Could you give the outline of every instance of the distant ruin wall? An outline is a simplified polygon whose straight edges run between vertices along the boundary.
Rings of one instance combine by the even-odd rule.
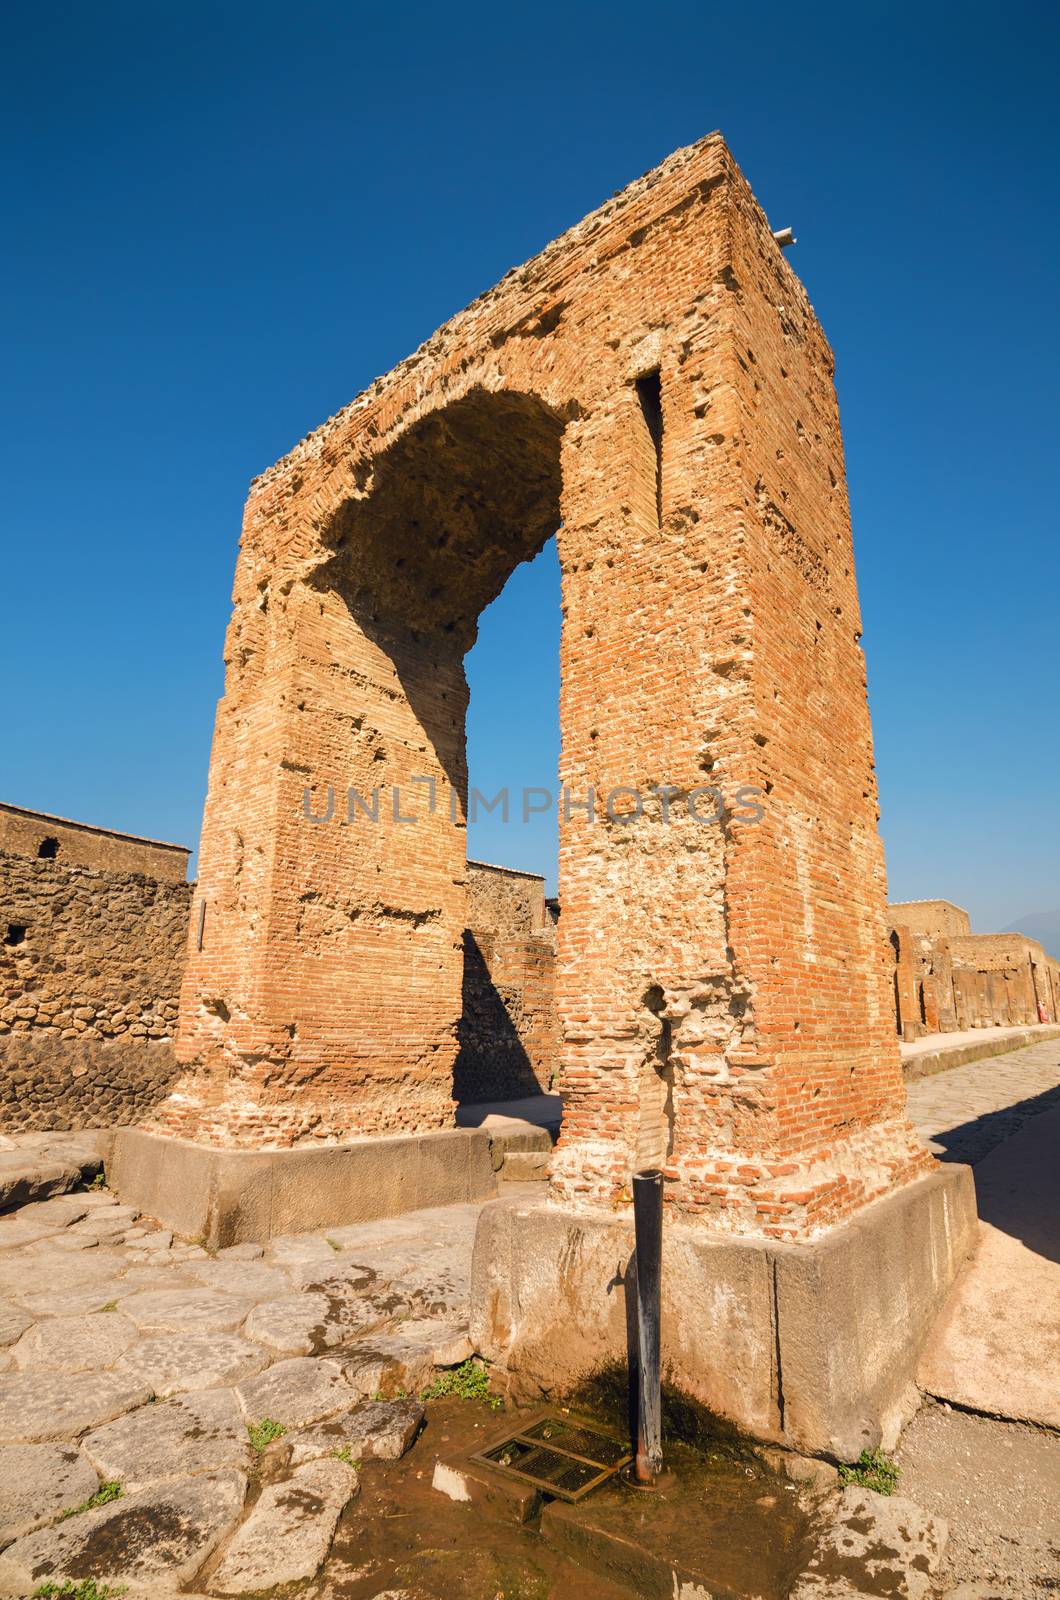
[[[970,920],[967,911],[947,900],[935,899],[892,903],[887,906],[887,912],[891,924],[905,926],[913,934],[940,937],[970,934]]]
[[[126,834],[0,802],[0,851],[24,857],[56,861],[64,866],[79,866],[125,874],[139,873],[162,882],[185,884],[190,851],[187,847]]]
[[[944,900],[892,904],[888,909],[892,919],[890,938],[895,957],[894,986],[897,1031],[907,1042],[931,1033],[947,1033],[983,1027],[1022,1026],[1057,1020],[1060,1012],[1060,965],[1037,941],[1020,934],[969,934],[967,914]],[[939,930],[948,924],[957,931],[945,935]]]
[[[26,842],[33,855],[0,848],[0,1127],[12,1132],[133,1123],[164,1096],[177,1072],[170,1042],[175,1031],[192,887],[187,881],[162,881],[141,871],[92,867],[55,856],[38,857],[35,837]],[[120,863],[125,844],[105,835],[99,841],[99,858]],[[135,861],[152,861],[148,853],[130,840],[128,854]]]
[[[468,865],[468,927],[464,935],[463,1007],[459,1030],[459,1051],[454,1073],[454,1096],[463,1103],[517,1098],[550,1090],[557,1065],[558,1040],[554,996],[555,937],[553,919],[546,913],[543,878],[470,861]]]

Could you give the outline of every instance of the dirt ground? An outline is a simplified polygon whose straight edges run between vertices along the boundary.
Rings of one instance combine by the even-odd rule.
[[[1043,1600],[1060,1593],[1060,1436],[1026,1425],[987,1418],[929,1403],[920,1411],[905,1434],[897,1457],[901,1470],[899,1492],[950,1522],[950,1540],[945,1560],[943,1589],[957,1590],[962,1600],[1011,1600]]]

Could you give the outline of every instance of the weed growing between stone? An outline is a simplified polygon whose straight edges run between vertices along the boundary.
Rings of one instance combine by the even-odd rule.
[[[350,1444],[346,1444],[331,1452],[333,1458],[340,1460],[352,1468],[356,1469],[360,1469],[360,1461],[352,1455]]]
[[[841,1464],[838,1469],[840,1480],[844,1485],[855,1485],[866,1488],[883,1495],[892,1495],[896,1489],[900,1473],[898,1465],[880,1450],[876,1449],[871,1452],[863,1450],[857,1462],[852,1464]]]
[[[123,1492],[121,1483],[115,1480],[104,1482],[98,1491],[81,1504],[63,1511],[59,1519],[61,1521],[107,1504],[120,1498]]]
[[[452,1396],[460,1398],[486,1402],[494,1411],[504,1404],[499,1396],[491,1395],[489,1391],[490,1379],[487,1367],[475,1358],[470,1358],[457,1368],[443,1372],[421,1391],[421,1399],[425,1400]]]
[[[59,1583],[49,1581],[42,1584],[33,1591],[34,1600],[115,1600],[126,1593],[125,1586],[114,1587],[104,1583],[98,1585],[94,1579],[88,1578],[79,1581],[67,1579]]]
[[[287,1430],[285,1425],[269,1418],[264,1418],[259,1423],[246,1425],[251,1446],[257,1453],[262,1453],[270,1443],[286,1434]]]

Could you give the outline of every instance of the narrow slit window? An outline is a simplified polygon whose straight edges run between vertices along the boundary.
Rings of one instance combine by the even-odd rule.
[[[661,395],[661,372],[657,369],[637,379],[635,385],[642,413],[655,453],[655,491],[657,523],[662,527],[662,469],[663,421]]]

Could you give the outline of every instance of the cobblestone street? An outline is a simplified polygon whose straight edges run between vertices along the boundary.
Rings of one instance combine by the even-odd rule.
[[[1060,1102],[1060,1038],[970,1063],[912,1082],[908,1087],[909,1115],[920,1133],[940,1158],[975,1164],[1031,1118]]]

